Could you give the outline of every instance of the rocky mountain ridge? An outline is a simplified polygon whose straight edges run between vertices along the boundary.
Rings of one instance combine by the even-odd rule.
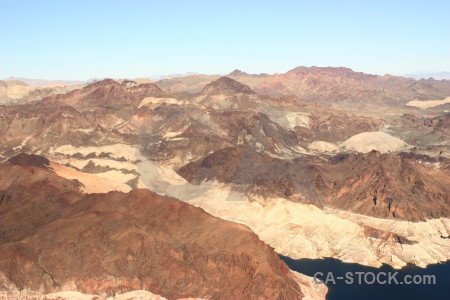
[[[0,274],[0,283],[3,288],[29,289],[46,293],[62,291],[77,291],[87,294],[103,294],[111,295],[137,290],[147,290],[169,299],[188,297],[223,299],[236,298],[257,299],[261,298],[302,299],[303,295],[296,278],[274,252],[246,227],[212,217],[200,209],[170,198],[158,195],[148,190],[135,190],[129,193],[113,192],[105,194],[82,194],[79,190],[79,182],[59,177],[49,169],[36,166],[35,161],[45,161],[44,157],[22,155],[11,159],[12,163],[0,164]]]
[[[285,73],[269,75],[250,75],[242,71],[229,73],[229,77],[248,86],[254,91],[262,95],[273,97],[296,95],[303,101],[310,102],[318,102],[330,106],[342,103],[373,103],[391,106],[402,105],[411,100],[445,99],[450,93],[450,83],[446,81],[440,81],[434,80],[426,81],[389,75],[380,76],[356,72],[348,68],[320,67],[297,67]],[[208,76],[202,75],[201,77],[179,78],[157,82],[166,88],[179,92],[195,92],[199,87],[215,80],[218,76]],[[195,87],[193,91],[190,86]],[[194,81],[196,85],[191,85]]]

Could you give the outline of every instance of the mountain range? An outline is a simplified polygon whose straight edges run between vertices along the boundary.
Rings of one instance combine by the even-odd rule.
[[[450,80],[450,72],[423,72],[419,73],[412,73],[403,75],[404,77],[416,79],[427,79],[432,78],[436,80]]]
[[[326,287],[311,283],[313,279],[290,270],[277,254],[297,259],[331,257],[344,261],[373,266],[388,264],[397,268],[410,264],[421,266],[449,260],[450,254],[450,123],[450,81],[433,79],[419,80],[389,75],[379,76],[355,72],[347,68],[297,67],[283,74],[249,74],[236,70],[225,76],[196,74],[153,81],[138,79],[107,79],[73,85],[43,87],[16,81],[0,81],[0,267],[0,295],[12,298],[60,297],[64,298],[143,295],[150,299],[325,299]]]

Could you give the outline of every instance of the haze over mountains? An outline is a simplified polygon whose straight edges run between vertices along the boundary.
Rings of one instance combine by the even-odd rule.
[[[37,86],[45,86],[64,85],[77,85],[84,84],[92,80],[83,81],[79,80],[52,80],[34,79],[15,77],[4,78],[5,81],[18,81],[28,84],[26,85]]]
[[[438,80],[450,80],[450,72],[423,72],[419,73],[412,73],[403,75],[404,77],[416,79],[425,79],[432,78]]]
[[[106,294],[147,293],[145,297],[234,299],[325,299],[326,288],[311,284],[311,279],[289,270],[275,253],[295,258],[333,258],[377,267],[384,263],[400,268],[408,263],[423,266],[448,260],[450,256],[450,105],[450,81],[433,79],[419,80],[395,76],[376,76],[341,68],[297,67],[283,74],[249,74],[236,70],[225,76],[194,74],[150,82],[142,79],[104,80],[84,84],[44,87],[13,81],[0,81],[0,241],[0,289],[6,296],[17,297],[22,289],[27,289],[26,297],[69,297],[64,292],[81,293],[85,296]]]

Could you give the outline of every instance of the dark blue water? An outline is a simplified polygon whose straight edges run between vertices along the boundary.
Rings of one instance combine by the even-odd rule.
[[[429,265],[427,268],[420,268],[412,265],[408,265],[400,270],[397,270],[388,265],[384,265],[379,268],[369,267],[357,264],[345,263],[339,260],[331,258],[319,259],[304,259],[296,260],[279,255],[283,259],[291,269],[303,274],[313,277],[318,271],[324,274],[317,274],[317,280],[327,281],[326,284],[329,290],[325,299],[337,299],[341,300],[362,299],[381,299],[385,300],[394,299],[406,299],[410,300],[415,299],[450,300],[450,261],[442,264]],[[406,281],[411,281],[416,280],[417,284],[412,283],[408,285]],[[430,277],[427,278],[422,275],[435,275],[434,279]],[[412,276],[407,279],[406,275]],[[395,272],[399,272],[395,276]],[[419,280],[423,282],[418,283]]]

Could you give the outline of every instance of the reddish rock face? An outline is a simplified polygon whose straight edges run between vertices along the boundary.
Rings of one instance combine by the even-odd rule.
[[[44,99],[43,103],[61,103],[72,106],[81,111],[90,110],[94,108],[119,109],[130,107],[136,107],[144,97],[165,97],[168,95],[154,84],[148,83],[139,85],[132,81],[125,81],[121,84],[111,79],[105,79],[100,81],[90,84],[80,89],[75,90],[66,94],[52,96]]]
[[[295,195],[302,194],[304,200],[320,205],[326,205],[370,216],[385,218],[393,218],[414,221],[450,216],[450,174],[448,170],[433,170],[417,163],[391,154],[382,154],[376,151],[364,154],[340,154],[328,160],[322,160],[312,157],[301,158],[288,162],[242,148],[225,148],[209,155],[202,159],[188,164],[179,169],[178,173],[192,183],[199,183],[205,180],[215,179],[222,182],[248,185],[250,189],[257,187],[266,195],[285,197],[296,201]]]
[[[333,163],[325,166],[318,166],[324,180],[328,185],[322,189],[328,190],[325,202],[338,208],[376,217],[401,219],[405,220],[416,221],[450,216],[450,174],[448,170],[435,170],[391,154],[381,154],[375,150],[366,154],[351,154],[335,157]]]
[[[202,210],[172,198],[164,197],[147,190],[135,190],[129,193],[113,192],[105,194],[80,194],[77,182],[64,179],[56,175],[50,170],[33,166],[35,159],[28,160],[31,165],[23,166],[26,159],[19,159],[22,165],[0,164],[0,271],[6,279],[0,285],[13,285],[17,288],[51,292],[70,289],[92,294],[106,293],[112,295],[138,289],[144,289],[171,299],[183,297],[196,297],[216,299],[302,299],[302,294],[285,263],[280,260],[275,252],[261,241],[247,227],[213,217]]]

